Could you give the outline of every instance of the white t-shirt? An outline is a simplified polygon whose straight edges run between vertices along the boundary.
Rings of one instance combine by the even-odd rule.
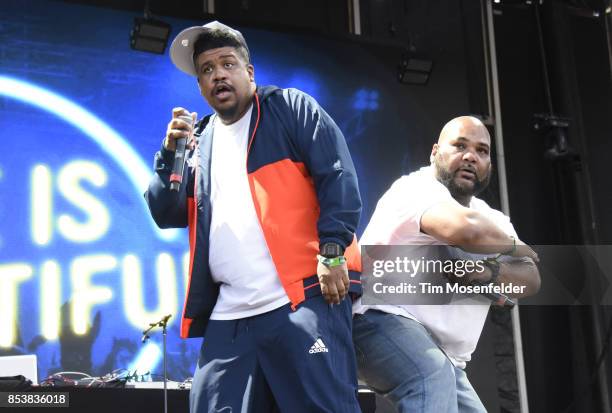
[[[450,201],[456,202],[446,187],[435,178],[433,169],[430,165],[398,179],[379,201],[372,217],[360,241],[360,245],[443,245],[444,243],[420,231],[421,216],[432,206],[441,202]],[[483,328],[490,305],[486,299],[480,297],[472,298],[462,297],[463,304],[431,305],[363,305],[359,299],[353,306],[353,312],[362,314],[370,308],[414,319],[424,325],[437,343],[457,367],[464,368],[475,348]],[[516,233],[508,217],[499,211],[493,209],[485,202],[473,196],[469,207],[483,214],[494,222],[506,233],[516,237]]]
[[[248,137],[252,106],[239,121],[225,126],[215,115],[213,134],[211,170],[211,196],[212,214],[209,241],[209,264],[213,280],[220,283],[220,291],[218,299],[210,318],[218,320],[228,320],[248,317],[267,312],[287,304],[289,300],[282,286],[265,240],[254,206],[248,181],[246,167]]]

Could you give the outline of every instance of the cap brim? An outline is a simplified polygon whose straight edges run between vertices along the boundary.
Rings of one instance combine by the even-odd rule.
[[[199,35],[209,30],[208,28],[201,26],[194,26],[181,31],[175,38],[172,43],[170,49],[170,58],[174,65],[180,70],[189,75],[197,77],[193,60],[194,47],[194,43],[197,39]]]

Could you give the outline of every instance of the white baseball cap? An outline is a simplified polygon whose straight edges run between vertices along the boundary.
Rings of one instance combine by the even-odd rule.
[[[244,47],[247,52],[247,59],[250,60],[248,47],[244,38],[240,32],[232,28],[217,21],[213,21],[202,26],[196,26],[185,29],[178,34],[173,41],[170,48],[170,57],[174,65],[180,70],[192,76],[197,76],[194,63],[194,45],[201,34],[208,32],[220,31],[229,33],[233,37],[237,45]]]

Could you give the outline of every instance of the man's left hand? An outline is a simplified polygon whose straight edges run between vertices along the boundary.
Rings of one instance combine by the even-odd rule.
[[[317,272],[322,293],[326,301],[331,304],[339,304],[344,298],[349,288],[350,283],[348,275],[347,263],[333,267],[329,267],[319,262],[317,268]]]

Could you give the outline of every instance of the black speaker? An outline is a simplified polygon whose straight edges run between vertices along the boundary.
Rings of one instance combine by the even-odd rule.
[[[32,382],[24,377],[23,375],[18,375],[14,376],[0,377],[0,391],[26,391],[32,389]]]

